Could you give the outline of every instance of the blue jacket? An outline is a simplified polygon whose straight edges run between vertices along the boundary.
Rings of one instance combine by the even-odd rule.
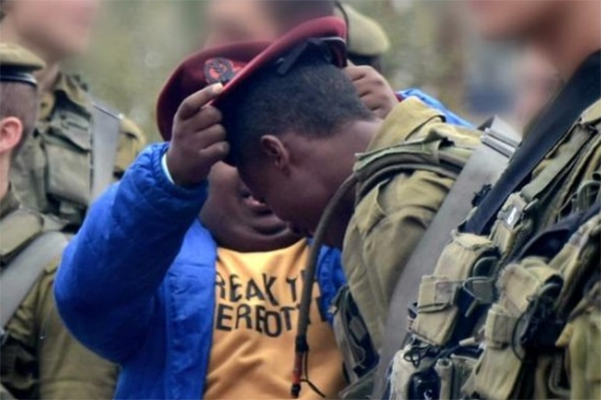
[[[117,399],[202,399],[212,343],[215,300],[216,262],[216,245],[210,234],[197,219],[207,195],[206,184],[192,190],[177,187],[169,182],[162,169],[161,159],[168,145],[150,146],[125,175],[122,181],[111,188],[93,205],[81,230],[67,248],[56,278],[55,295],[59,311],[67,326],[82,343],[100,355],[123,366],[116,392]],[[338,250],[324,249],[321,254],[318,277],[323,299],[320,307],[326,307],[344,281]]]
[[[429,106],[434,109],[442,112],[445,116],[447,122],[454,125],[471,128],[475,128],[473,124],[456,114],[450,110],[441,102],[437,99],[431,96],[424,92],[420,89],[414,88],[410,88],[398,92],[398,96],[399,95],[405,98],[408,97],[416,97]]]

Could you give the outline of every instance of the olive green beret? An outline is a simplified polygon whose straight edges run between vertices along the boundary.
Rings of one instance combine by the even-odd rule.
[[[44,68],[45,64],[40,58],[28,50],[15,44],[7,43],[0,43],[0,80],[4,82],[19,82],[34,85],[38,85],[31,72]]]
[[[361,13],[353,7],[347,4],[337,3],[337,7],[335,11],[336,16],[343,18],[347,21],[348,27],[348,53],[366,57],[372,57],[381,56],[389,50],[390,46],[390,41],[384,29],[373,19]]]

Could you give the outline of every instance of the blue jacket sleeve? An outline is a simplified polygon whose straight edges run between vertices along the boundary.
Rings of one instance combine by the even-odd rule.
[[[161,160],[167,148],[165,144],[151,146],[143,152],[121,181],[110,188],[91,208],[82,228],[66,249],[57,276],[55,286],[55,297],[60,314],[70,331],[85,345],[107,359],[122,363],[132,356],[142,344],[149,330],[152,319],[160,305],[159,288],[167,271],[177,256],[187,231],[198,216],[207,194],[206,183],[192,190],[177,187],[170,182],[162,169]]]
[[[474,125],[465,119],[461,117],[447,108],[443,103],[419,89],[415,88],[408,88],[397,93],[404,97],[416,97],[432,108],[442,112],[445,115],[447,123],[459,126],[470,128],[474,128]]]

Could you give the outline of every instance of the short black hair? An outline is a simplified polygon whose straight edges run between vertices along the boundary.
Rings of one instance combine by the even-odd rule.
[[[279,73],[276,65],[264,68],[252,76],[227,99],[221,107],[224,116],[223,120],[231,147],[231,160],[237,164],[245,162],[258,154],[260,138],[265,135],[280,135],[291,132],[316,138],[323,138],[336,134],[345,124],[362,120],[368,121],[374,119],[373,114],[361,101],[352,83],[340,69],[321,58],[309,52],[299,58],[294,66],[284,74]]]
[[[38,91],[35,86],[18,82],[0,82],[0,97],[3,101],[0,101],[0,120],[9,117],[14,117],[20,120],[23,126],[23,130],[21,140],[12,152],[13,156],[17,154],[27,139],[34,131],[37,122],[38,106]]]

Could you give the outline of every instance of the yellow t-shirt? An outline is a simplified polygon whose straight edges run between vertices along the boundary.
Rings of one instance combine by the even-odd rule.
[[[303,278],[302,273],[308,259],[309,251],[308,243],[304,240],[287,248],[267,253],[241,253],[222,248],[218,249],[216,293],[216,308],[212,349],[204,399],[289,399],[294,356],[294,344]],[[331,326],[320,313],[318,305],[319,289],[315,288],[311,311],[311,322],[308,339],[311,350],[309,357],[309,379],[332,400],[344,386],[341,357],[338,351]],[[307,399],[319,399],[318,395],[304,383],[300,398]]]

